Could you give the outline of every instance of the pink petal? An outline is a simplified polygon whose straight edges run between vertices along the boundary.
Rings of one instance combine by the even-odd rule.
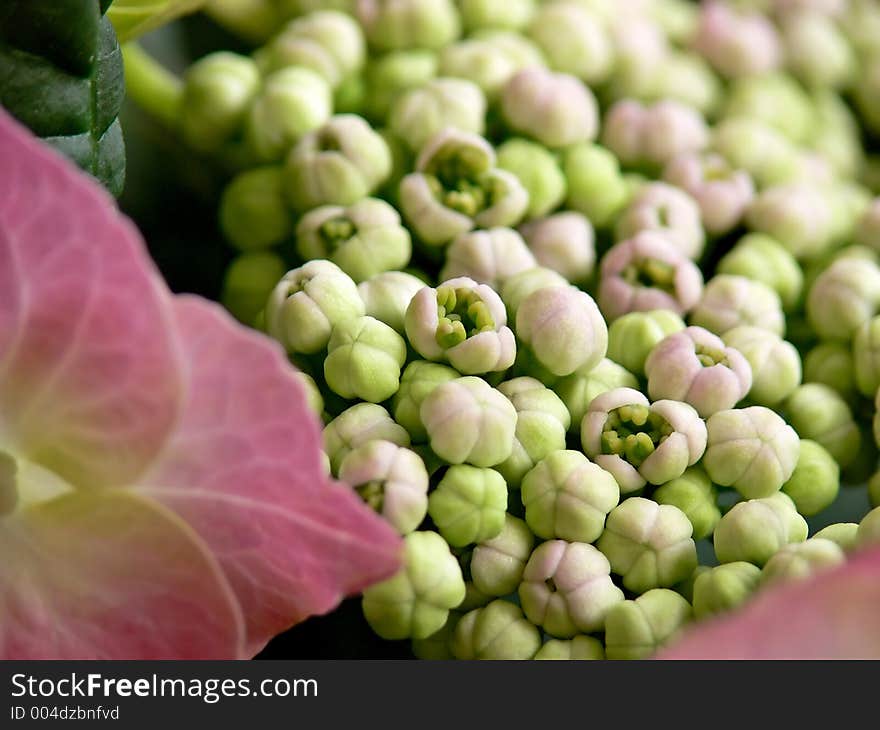
[[[771,589],[759,594],[741,610],[692,627],[676,644],[658,654],[660,659],[880,659],[880,550],[874,549],[854,555],[846,565],[820,573],[811,579]]]
[[[394,530],[363,504],[351,489],[329,481],[320,459],[321,440],[318,421],[308,408],[302,388],[278,346],[267,338],[237,325],[220,307],[194,297],[179,297],[176,302],[178,325],[190,364],[189,398],[179,427],[159,463],[142,480],[139,489],[177,512],[200,534],[218,558],[242,606],[247,625],[247,652],[256,653],[272,636],[307,617],[332,610],[342,598],[394,573],[399,567],[401,543]]]
[[[0,433],[12,451],[53,470],[72,483],[92,487],[123,484],[134,478],[157,453],[176,419],[180,398],[179,364],[171,334],[170,299],[144,249],[140,235],[100,187],[0,110],[0,399]]]
[[[156,504],[121,490],[78,491],[3,519],[0,541],[0,659],[232,659],[242,657],[244,626],[240,609],[220,568],[197,536],[175,515]]]

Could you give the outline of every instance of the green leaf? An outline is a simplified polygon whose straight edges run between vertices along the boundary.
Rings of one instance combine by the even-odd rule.
[[[118,117],[124,93],[122,57],[112,24],[102,14],[108,4],[108,0],[4,0],[0,10],[0,104],[37,134],[98,179],[116,196],[120,193],[124,184],[125,152]]]
[[[108,12],[108,16],[115,27],[120,42],[125,42],[154,29],[182,15],[193,12],[205,4],[206,0],[116,0]]]

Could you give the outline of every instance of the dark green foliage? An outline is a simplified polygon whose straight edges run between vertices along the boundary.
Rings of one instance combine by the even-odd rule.
[[[103,15],[110,3],[106,0],[4,0],[0,5],[0,104],[37,134],[97,178],[116,196],[122,191],[125,172],[125,150],[118,116],[124,93],[122,56],[112,25]]]

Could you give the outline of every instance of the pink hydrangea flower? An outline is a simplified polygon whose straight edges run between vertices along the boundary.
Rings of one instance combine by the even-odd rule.
[[[392,574],[399,566],[398,536],[347,487],[328,481],[321,464],[319,423],[307,406],[305,392],[277,344],[235,323],[220,307],[192,296],[173,297],[159,277],[136,230],[98,186],[0,111],[0,454],[15,467],[0,480],[0,606],[0,659],[71,659],[242,658],[254,655],[274,635],[312,614],[328,612],[344,597]]]

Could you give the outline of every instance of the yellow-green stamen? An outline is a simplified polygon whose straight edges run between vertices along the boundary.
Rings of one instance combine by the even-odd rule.
[[[674,430],[662,416],[651,411],[648,406],[636,404],[622,406],[610,412],[601,437],[601,446],[603,454],[611,454],[620,456],[634,466],[638,468]]]
[[[621,275],[624,280],[635,286],[659,289],[666,292],[673,292],[675,288],[675,276],[676,270],[674,265],[655,259],[647,258],[632,263],[624,269]]]
[[[476,291],[471,289],[442,286],[437,289],[438,324],[435,335],[437,343],[442,347],[447,348],[453,347],[470,337],[485,331],[494,331],[495,321],[488,307]]]
[[[356,227],[352,221],[344,217],[337,217],[326,221],[321,226],[319,232],[322,240],[330,252],[335,251],[340,245],[354,236],[356,232]]]

